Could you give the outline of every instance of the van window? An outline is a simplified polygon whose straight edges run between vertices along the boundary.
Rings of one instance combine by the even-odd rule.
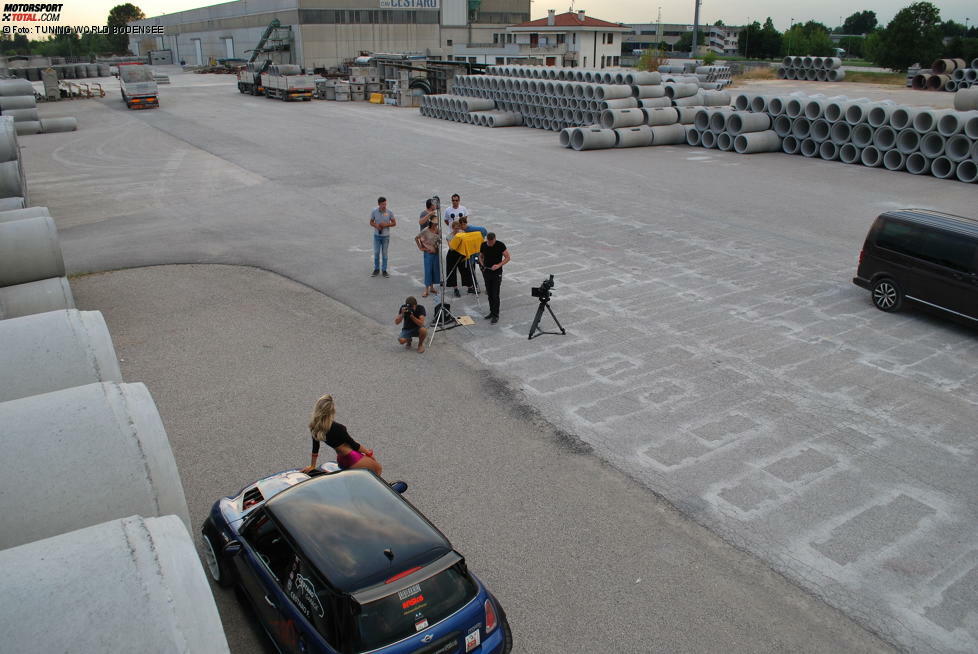
[[[886,219],[881,227],[877,240],[877,246],[962,272],[974,272],[975,253],[978,248],[978,242],[965,236],[940,231]]]

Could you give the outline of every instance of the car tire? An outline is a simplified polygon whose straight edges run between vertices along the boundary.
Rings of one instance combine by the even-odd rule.
[[[872,284],[871,291],[872,300],[875,306],[882,311],[887,312],[895,312],[901,308],[903,300],[903,293],[899,286],[892,278],[885,277],[877,280]]]
[[[227,588],[233,586],[233,579],[227,563],[221,555],[219,545],[220,541],[216,527],[208,520],[202,530],[202,537],[204,548],[204,555],[206,567],[214,581],[222,588]]]
[[[507,619],[503,618],[502,622],[503,636],[504,640],[503,645],[502,654],[510,654],[513,648],[513,636],[511,628]]]

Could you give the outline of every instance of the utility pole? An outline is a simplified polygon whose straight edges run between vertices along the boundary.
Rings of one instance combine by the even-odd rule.
[[[656,58],[658,59],[661,55],[661,45],[662,41],[661,26],[661,6],[659,6],[657,16],[656,43]]]
[[[695,9],[694,10],[694,22],[692,38],[692,47],[691,58],[696,59],[699,24],[699,21],[701,0],[694,0]]]

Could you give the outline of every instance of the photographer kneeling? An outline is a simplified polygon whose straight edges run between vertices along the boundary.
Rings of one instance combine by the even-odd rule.
[[[422,354],[425,350],[424,341],[428,331],[425,327],[426,313],[425,308],[419,304],[414,296],[410,296],[405,299],[405,304],[400,307],[394,321],[397,325],[404,324],[397,341],[410,349],[412,344],[412,338],[418,338],[418,352]]]

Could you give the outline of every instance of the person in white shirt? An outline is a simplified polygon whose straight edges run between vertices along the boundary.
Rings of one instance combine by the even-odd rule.
[[[469,216],[469,212],[465,207],[460,204],[460,194],[453,194],[451,197],[451,206],[445,209],[444,214],[445,225],[450,226],[452,222],[460,219],[460,218]]]

